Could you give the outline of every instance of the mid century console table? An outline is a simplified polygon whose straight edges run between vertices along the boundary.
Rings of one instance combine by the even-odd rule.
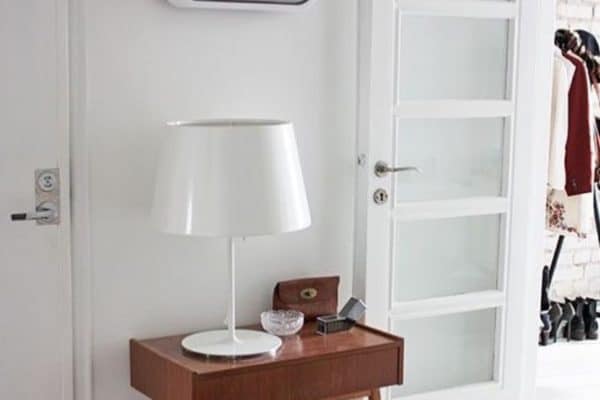
[[[308,323],[299,334],[285,339],[282,346],[275,355],[267,355],[254,358],[231,360],[217,360],[189,354],[182,349],[180,343],[184,335],[145,340],[130,340],[130,351],[131,385],[152,400],[315,400],[351,399],[366,396],[373,400],[379,400],[379,388],[402,383],[403,371],[404,342],[402,338],[359,324],[349,331],[323,336],[316,334],[314,323]]]

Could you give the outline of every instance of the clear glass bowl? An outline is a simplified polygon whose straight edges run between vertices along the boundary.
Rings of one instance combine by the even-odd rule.
[[[261,323],[264,330],[276,336],[289,336],[298,333],[302,327],[304,322],[304,315],[302,312],[293,310],[269,310],[261,313]]]

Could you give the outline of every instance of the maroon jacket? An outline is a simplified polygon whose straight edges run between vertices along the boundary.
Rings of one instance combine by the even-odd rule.
[[[566,183],[565,190],[569,196],[592,192],[592,164],[593,160],[591,144],[590,108],[589,99],[589,85],[587,68],[581,59],[569,53],[563,54],[575,67],[575,72],[569,92],[569,98],[568,133],[566,147],[565,167],[566,171]]]

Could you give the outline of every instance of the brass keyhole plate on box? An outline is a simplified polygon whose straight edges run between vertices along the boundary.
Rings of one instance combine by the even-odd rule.
[[[318,290],[314,288],[304,288],[300,293],[300,295],[303,299],[308,300],[313,299],[317,296],[318,292]]]

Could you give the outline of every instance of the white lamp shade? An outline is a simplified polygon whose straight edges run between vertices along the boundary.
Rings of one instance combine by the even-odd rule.
[[[163,147],[158,169],[153,208],[153,218],[159,229],[167,233],[219,237],[238,237],[273,234],[301,230],[310,226],[311,220],[293,127],[289,122],[265,120],[209,120],[192,122],[178,122],[169,124],[171,131]]]

